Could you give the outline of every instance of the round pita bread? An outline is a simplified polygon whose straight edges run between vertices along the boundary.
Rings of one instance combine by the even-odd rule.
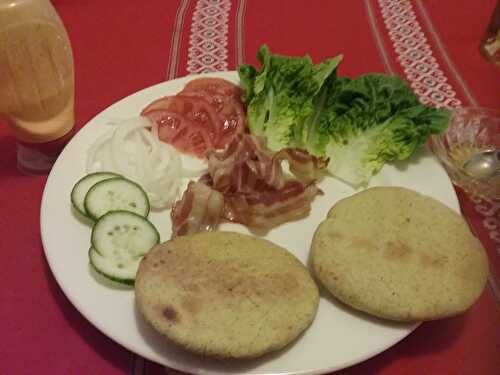
[[[332,207],[325,220],[315,232],[311,249],[311,264],[315,275],[331,294],[346,304],[375,316],[398,321],[418,321],[442,318],[463,312],[477,300],[485,285],[488,273],[488,263],[486,254],[480,243],[472,234],[463,218],[453,210],[434,199],[404,188],[394,187],[371,188],[340,201]]]
[[[319,300],[318,288],[304,265],[288,251],[264,239],[228,232],[212,232],[180,237],[156,246],[142,259],[136,278],[135,289],[138,308],[145,318],[155,329],[186,349],[205,355],[226,358],[252,358],[280,349],[292,341],[309,326],[315,316]]]

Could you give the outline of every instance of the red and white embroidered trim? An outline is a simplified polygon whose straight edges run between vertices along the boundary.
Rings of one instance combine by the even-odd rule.
[[[431,18],[426,9],[424,3],[420,0],[415,0],[416,7],[421,15],[423,21],[428,30],[431,37],[434,41],[435,46],[442,57],[444,62],[447,66],[451,77],[454,78],[454,82],[461,88],[465,98],[469,103],[470,105],[477,106],[478,104],[471,91],[450,57],[445,46],[440,37],[438,32],[434,26],[432,22]]]
[[[373,37],[376,44],[386,72],[390,74],[394,74],[394,68],[382,37],[376,18],[374,14],[374,10],[370,0],[364,0],[365,7],[367,16],[372,32]]]
[[[244,34],[245,24],[244,22],[245,18],[246,4],[246,0],[239,0],[237,5],[236,32],[236,66],[238,66],[245,63],[245,45]]]
[[[462,104],[460,100],[456,98],[456,93],[451,86],[436,60],[419,23],[410,1],[406,0],[379,0],[380,9],[389,35],[393,43],[394,48],[407,79],[415,92],[420,98],[422,103],[442,107],[456,107]]]
[[[174,26],[174,30],[172,35],[170,55],[169,59],[168,64],[166,75],[167,80],[174,79],[177,75],[179,59],[180,44],[182,39],[182,32],[184,25],[184,20],[189,0],[182,0],[177,12]]]
[[[474,207],[477,212],[481,214],[484,218],[482,222],[483,226],[488,231],[488,235],[491,241],[495,243],[495,248],[496,252],[500,257],[500,202],[497,202],[490,200],[473,197],[471,199],[474,204]]]
[[[228,69],[228,51],[227,47],[228,41],[228,22],[231,5],[231,0],[198,0],[193,14],[188,54],[187,71],[193,74],[217,71],[224,71]]]

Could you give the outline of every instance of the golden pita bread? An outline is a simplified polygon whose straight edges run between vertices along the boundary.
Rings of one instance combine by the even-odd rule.
[[[137,274],[135,286],[136,300],[140,312],[155,329],[186,349],[205,355],[226,358],[252,358],[280,349],[292,341],[309,326],[315,316],[319,300],[318,288],[304,265],[288,251],[264,239],[228,232],[212,232],[180,237],[156,246],[142,260]]]
[[[316,229],[311,248],[311,264],[315,275],[332,295],[346,304],[372,315],[398,321],[417,321],[437,319],[454,315],[463,312],[477,300],[485,285],[488,274],[488,263],[486,254],[480,243],[473,235],[464,219],[456,212],[434,199],[404,188],[396,187],[378,187],[368,189],[340,201],[332,207],[325,221]]]

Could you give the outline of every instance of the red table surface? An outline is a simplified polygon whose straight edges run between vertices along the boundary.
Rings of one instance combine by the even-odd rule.
[[[123,0],[54,0],[72,41],[76,70],[76,116],[78,129],[98,113],[119,99],[153,84],[200,70],[232,70],[241,62],[256,63],[255,52],[262,43],[267,43],[274,52],[289,54],[310,54],[315,61],[341,53],[345,56],[338,73],[352,76],[373,71],[401,74],[422,98],[432,104],[500,107],[500,69],[484,61],[479,54],[478,45],[495,4],[493,0],[464,1],[440,0],[423,1],[369,0],[360,1],[170,0],[127,1]],[[0,248],[4,255],[0,264],[0,375],[34,374],[163,374],[165,369],[136,356],[103,335],[82,317],[61,292],[45,260],[40,238],[39,209],[46,176],[22,176],[16,169],[15,140],[5,126],[0,126],[0,210]],[[487,250],[490,258],[491,272],[489,283],[480,299],[466,314],[453,318],[425,323],[400,343],[366,362],[337,372],[344,375],[365,374],[500,374],[500,221],[500,204],[467,196],[458,190],[463,213]],[[211,7],[216,10],[221,36],[216,40],[217,58],[203,67],[196,56],[200,46],[198,31],[204,12]]]

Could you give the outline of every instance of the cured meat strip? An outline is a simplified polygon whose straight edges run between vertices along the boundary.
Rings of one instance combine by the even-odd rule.
[[[289,221],[297,220],[308,215],[310,210],[310,205],[315,196],[322,192],[313,184],[305,186],[295,181],[289,181],[281,190],[277,191],[261,192],[260,194],[246,195],[240,194],[225,196],[224,218],[230,221],[237,222],[254,228],[269,229]]]
[[[215,229],[223,215],[224,199],[222,194],[201,182],[195,182],[191,181],[183,195],[182,199],[175,203],[171,211],[171,216],[173,225],[172,238],[182,235],[186,235],[202,231],[209,231]]]
[[[267,149],[264,138],[241,134],[236,136],[233,142],[223,151],[213,151],[208,154],[209,166],[209,173],[212,178],[214,187],[220,191],[225,191],[229,188],[235,188],[237,192],[249,187],[251,191],[256,187],[251,184],[263,183],[279,190],[285,185],[286,179],[282,166],[284,160],[288,161],[290,172],[300,181],[307,184],[318,179],[320,174],[328,164],[328,160],[314,157],[304,150],[291,148],[287,148],[275,153]]]
[[[266,148],[264,139],[245,134],[239,134],[223,151],[211,151],[208,156],[208,173],[201,178],[197,183],[205,186],[205,188],[220,193],[223,201],[217,201],[221,206],[221,218],[253,227],[264,229],[269,229],[285,222],[297,219],[308,214],[310,209],[310,205],[315,196],[321,192],[314,183],[320,172],[326,165],[327,161],[318,159],[304,151],[292,149],[287,149],[274,153]],[[196,218],[200,214],[205,212],[192,209],[188,210],[195,205],[181,201],[193,199],[189,194],[198,194],[195,190],[191,188],[191,192],[185,194],[180,202],[176,203],[180,207],[185,206],[185,210],[181,216],[183,220],[173,220],[174,232],[177,236],[187,232],[183,229],[178,231],[177,227],[188,221],[184,216],[193,217],[192,222],[203,222],[204,218]],[[282,160],[287,160],[293,176],[285,174],[281,166]],[[201,187],[199,193],[202,201],[201,194],[208,194]],[[191,225],[190,230],[198,230]]]
[[[296,178],[305,183],[313,182],[319,178],[321,173],[324,171],[328,164],[328,159],[314,157],[304,150],[296,148],[286,148],[279,151],[274,157],[279,160],[288,160],[290,170]]]

